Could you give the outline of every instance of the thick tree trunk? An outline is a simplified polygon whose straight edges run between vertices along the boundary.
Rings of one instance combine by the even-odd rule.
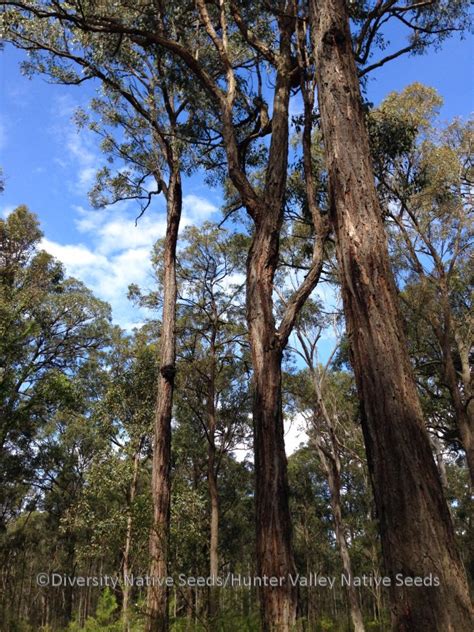
[[[260,601],[263,632],[273,631],[288,632],[293,629],[296,620],[297,592],[289,580],[289,575],[296,574],[291,543],[291,525],[288,498],[287,465],[284,443],[281,384],[281,366],[282,352],[276,336],[272,299],[274,264],[278,251],[278,231],[267,225],[260,224],[256,228],[247,264],[247,312],[254,376],[254,400],[253,404],[257,530],[257,575],[262,578],[282,578],[282,586],[262,586],[260,590]]]
[[[354,371],[362,405],[362,421],[368,459],[378,516],[386,571],[392,582],[390,593],[393,629],[399,632],[426,630],[442,632],[471,630],[472,614],[465,573],[456,548],[453,529],[424,424],[402,331],[395,286],[390,266],[385,235],[372,172],[370,152],[354,57],[345,0],[311,0],[313,40],[316,65],[319,104],[330,185],[331,217],[335,231],[345,313]],[[397,582],[396,575],[439,578],[439,586],[408,587]]]
[[[168,544],[170,509],[170,467],[171,445],[171,423],[174,385],[176,345],[175,340],[176,301],[177,294],[176,277],[176,247],[182,207],[182,194],[180,173],[176,170],[171,176],[167,194],[167,228],[165,240],[164,265],[163,308],[160,344],[160,370],[155,418],[155,426],[152,473],[153,519],[149,542],[150,564],[150,584],[147,595],[147,615],[145,627],[146,632],[166,632],[168,628],[168,588],[164,582],[168,574]]]

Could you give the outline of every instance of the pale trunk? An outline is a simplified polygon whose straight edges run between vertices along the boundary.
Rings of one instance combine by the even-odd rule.
[[[327,476],[330,493],[331,497],[330,501],[334,520],[335,532],[344,574],[348,578],[347,589],[351,618],[353,624],[354,632],[365,632],[362,614],[359,603],[357,590],[352,581],[353,577],[352,566],[345,534],[345,529],[342,516],[342,512],[340,490],[340,467],[338,458],[333,455],[327,455],[321,446],[317,443],[318,452]]]
[[[455,368],[452,349],[453,337],[455,340],[457,335],[453,334],[453,322],[447,284],[444,277],[441,281],[441,301],[443,309],[443,327],[435,325],[435,332],[442,351],[444,370],[444,380],[449,391],[453,407],[455,411],[457,425],[462,445],[465,452],[472,485],[474,481],[474,405],[471,395],[470,370],[466,370],[464,355],[461,351],[464,347],[460,347],[461,369],[461,380]],[[459,386],[462,379],[464,390],[464,398]],[[460,341],[459,334],[456,342]]]
[[[127,579],[130,574],[130,555],[132,540],[132,531],[133,527],[132,510],[133,505],[136,494],[139,468],[140,458],[141,440],[140,445],[134,455],[132,479],[130,486],[129,495],[127,523],[126,535],[123,559],[123,591],[122,612],[123,628],[124,632],[129,632],[130,626],[129,616],[130,584]]]
[[[326,444],[318,425],[315,425],[316,437],[315,441],[319,456],[327,476],[330,493],[330,499],[334,522],[336,537],[344,573],[348,580],[346,584],[352,622],[355,632],[365,632],[362,613],[356,588],[352,583],[353,574],[350,556],[346,538],[345,527],[342,516],[341,491],[341,480],[340,476],[341,466],[333,420],[327,409],[322,395],[320,382],[310,356],[303,344],[306,359],[311,373],[319,407],[324,420],[329,437]]]

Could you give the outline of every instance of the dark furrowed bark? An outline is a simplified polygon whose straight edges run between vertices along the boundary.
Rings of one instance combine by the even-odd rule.
[[[393,628],[399,632],[425,630],[444,632],[471,630],[472,614],[465,573],[456,548],[453,529],[424,424],[403,335],[380,209],[374,184],[368,140],[352,48],[346,7],[344,0],[311,0],[313,39],[317,69],[318,96],[330,184],[331,217],[336,235],[338,260],[340,265],[344,307],[355,375],[363,411],[363,430],[379,522],[386,573],[393,579],[390,593]],[[403,576],[438,577],[440,585],[429,587],[397,586],[397,573]]]
[[[291,540],[291,521],[288,502],[287,464],[284,443],[281,384],[281,351],[276,335],[272,297],[274,269],[273,261],[278,250],[278,231],[264,225],[256,229],[248,261],[247,280],[247,309],[254,375],[254,399],[253,406],[256,491],[257,563],[257,573],[259,577],[274,577],[286,579],[282,585],[277,587],[261,586],[260,593],[262,627],[263,631],[277,630],[283,632],[290,631],[296,622],[297,593],[288,578],[295,570]]]

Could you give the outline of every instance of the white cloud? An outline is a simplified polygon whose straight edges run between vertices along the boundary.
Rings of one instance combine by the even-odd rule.
[[[75,226],[82,236],[80,243],[61,244],[46,238],[42,240],[42,247],[65,264],[68,273],[81,280],[98,296],[112,305],[115,322],[128,329],[142,325],[145,313],[132,305],[126,298],[128,287],[132,282],[149,289],[153,284],[151,257],[152,248],[157,239],[164,237],[166,229],[166,215],[163,201],[157,201],[158,209],[150,210],[135,223],[135,212],[131,204],[123,203],[99,210],[88,210],[81,206],[73,207],[76,213]],[[180,228],[201,223],[212,216],[217,210],[216,205],[201,197],[191,194],[183,198],[183,215]],[[84,155],[84,160],[88,160],[87,151]],[[78,153],[83,150],[79,146]]]
[[[69,153],[70,158],[77,168],[77,181],[76,186],[79,192],[87,194],[93,183],[98,166],[99,156],[94,150],[96,148],[92,145],[90,137],[85,135],[82,130],[76,130],[72,124],[70,123],[67,129],[66,136],[66,147]]]
[[[0,215],[5,219],[12,213],[15,208],[15,206],[13,205],[5,205],[0,212]]]
[[[302,445],[306,445],[308,441],[308,436],[306,431],[307,425],[306,420],[302,414],[298,413],[293,418],[285,418],[284,422],[285,434],[285,450],[287,457],[288,457],[298,450]]]
[[[98,230],[97,235],[98,249],[104,253],[110,253],[125,249],[148,246],[148,252],[155,241],[165,235],[166,227],[166,219],[163,217],[158,218],[151,215],[146,216],[135,225],[135,221],[121,217],[114,218],[102,225]]]
[[[195,222],[208,220],[212,214],[216,212],[217,210],[216,206],[206,199],[202,197],[193,194],[189,194],[183,197],[183,215],[187,218]]]
[[[63,245],[44,238],[39,246],[61,261],[71,270],[79,270],[92,266],[103,266],[107,264],[106,258],[91,251],[88,247],[81,244],[75,244]]]

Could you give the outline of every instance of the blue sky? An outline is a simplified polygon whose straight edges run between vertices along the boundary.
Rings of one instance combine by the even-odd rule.
[[[97,138],[86,130],[79,133],[70,120],[77,105],[85,106],[93,93],[94,86],[67,87],[49,84],[39,77],[30,80],[21,75],[19,65],[25,54],[8,46],[0,55],[0,161],[6,180],[6,189],[0,200],[0,212],[3,216],[20,204],[25,204],[39,216],[45,236],[43,246],[64,262],[69,273],[82,279],[98,296],[112,303],[114,318],[120,325],[129,328],[143,320],[143,315],[125,299],[128,284],[133,282],[151,286],[149,255],[153,242],[165,232],[164,201],[157,199],[135,228],[134,221],[138,208],[133,204],[121,204],[106,210],[92,210],[86,194],[93,180],[95,169],[102,164]],[[422,56],[401,58],[373,73],[368,85],[367,97],[377,105],[390,91],[400,90],[414,81],[420,81],[436,88],[445,100],[441,115],[444,121],[459,115],[465,117],[473,110],[473,42],[451,38],[438,52],[432,51]],[[198,176],[186,181],[183,226],[219,218],[220,193],[204,184]]]

